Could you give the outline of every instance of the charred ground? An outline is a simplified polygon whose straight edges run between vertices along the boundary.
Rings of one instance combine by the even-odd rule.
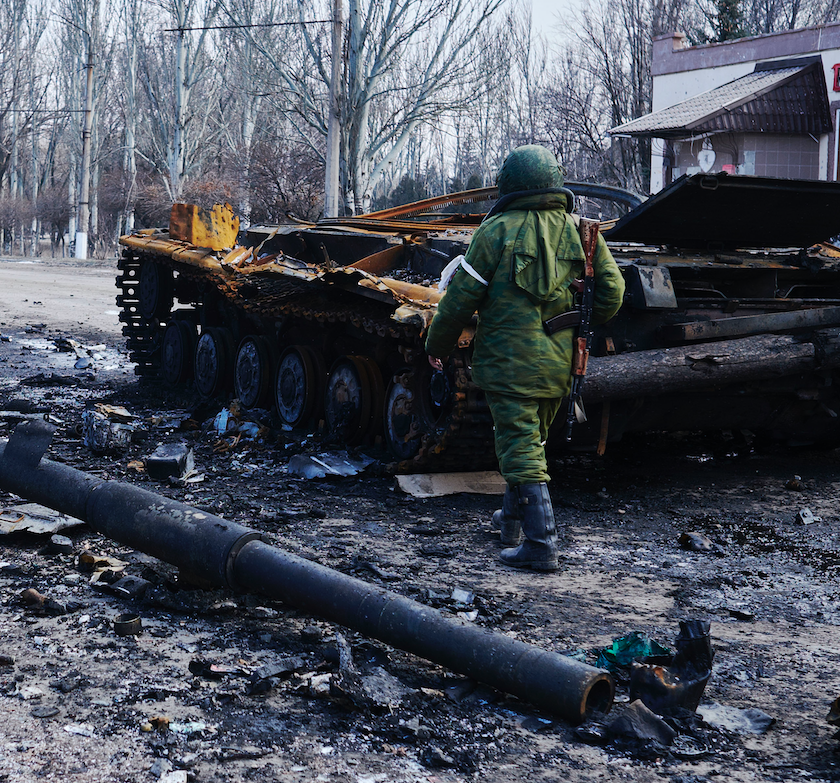
[[[27,280],[4,285],[0,351],[2,402],[23,399],[48,410],[60,426],[48,456],[100,476],[129,481],[256,528],[280,547],[450,612],[477,612],[474,622],[552,650],[586,656],[633,629],[670,644],[683,617],[709,618],[717,656],[705,700],[766,711],[778,721],[765,735],[739,735],[692,721],[681,723],[681,739],[669,752],[643,746],[594,746],[581,741],[573,727],[397,650],[262,598],[193,589],[169,566],[104,539],[83,526],[67,531],[73,552],[53,552],[43,537],[22,534],[0,538],[0,700],[3,710],[0,774],[9,780],[236,780],[398,781],[403,780],[745,780],[838,780],[836,742],[824,717],[838,692],[838,495],[838,453],[746,443],[740,436],[647,436],[611,449],[603,460],[581,455],[554,461],[552,494],[564,541],[563,571],[551,576],[523,574],[496,566],[497,543],[487,521],[498,499],[471,494],[422,500],[401,494],[390,477],[373,474],[328,481],[295,480],[284,470],[290,456],[323,447],[319,440],[275,430],[264,445],[220,438],[209,424],[223,404],[193,410],[188,397],[134,379],[121,349],[115,315],[108,315],[113,268],[42,265],[39,269],[2,263],[7,280]],[[95,456],[83,445],[79,427],[84,409],[95,402],[123,406],[136,416],[135,437],[126,452]],[[183,486],[152,481],[129,464],[146,456],[160,443],[188,442],[204,481]],[[362,675],[385,673],[391,707],[362,702],[335,686],[343,637]],[[119,597],[105,584],[91,586],[91,557],[127,562],[124,572],[150,582],[142,598]],[[97,346],[87,367],[75,369],[76,355],[55,350],[58,336]],[[116,637],[111,621],[125,611],[142,615],[145,633],[137,637]],[[680,533],[703,532],[715,545],[708,553],[681,550]],[[61,309],[73,284],[86,305],[78,312]],[[27,605],[21,594],[32,587],[49,600],[42,606]],[[822,521],[797,525],[796,513],[807,506]],[[625,708],[627,685],[620,685],[615,712]],[[474,594],[471,603],[452,598],[455,588]]]

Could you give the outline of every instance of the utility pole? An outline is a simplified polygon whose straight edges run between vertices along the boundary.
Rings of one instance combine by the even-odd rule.
[[[86,89],[83,132],[83,142],[81,178],[79,197],[79,210],[75,244],[75,259],[87,259],[88,249],[88,231],[90,215],[90,182],[93,91],[94,82],[93,73],[94,66],[92,37],[89,31],[87,35],[88,47],[88,53],[86,71]]]
[[[13,81],[12,129],[11,150],[9,164],[9,179],[10,195],[16,206],[22,201],[23,191],[19,167],[19,116],[18,109],[20,98],[17,86],[17,77]],[[14,27],[14,67],[19,74],[20,68],[20,31],[21,21],[18,17],[18,9],[15,4],[13,11],[12,23]],[[18,224],[17,215],[12,221],[11,249],[14,253],[16,236],[20,230],[21,249],[23,247],[23,226]]]
[[[339,108],[340,85],[343,77],[343,17],[342,0],[333,0],[331,72],[329,95],[329,109],[325,173],[324,217],[338,217],[340,181],[339,173],[340,161],[340,142],[341,130]]]

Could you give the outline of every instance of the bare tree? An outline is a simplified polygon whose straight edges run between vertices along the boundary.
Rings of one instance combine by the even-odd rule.
[[[345,63],[340,94],[341,140],[344,190],[347,210],[364,211],[369,207],[374,186],[392,165],[419,126],[443,115],[457,94],[452,87],[465,81],[479,82],[477,38],[503,0],[387,0],[349,0],[344,50]],[[331,48],[328,44],[328,25],[307,25],[308,21],[329,19],[329,6],[320,0],[297,3],[297,27],[279,33],[284,39],[295,38],[293,46],[276,46],[277,31],[249,29],[251,39],[264,55],[284,93],[283,109],[314,149],[322,145],[311,138],[309,131],[326,137]],[[231,17],[239,21],[242,13],[233,5],[228,7]],[[303,55],[303,59],[291,57],[290,52]]]
[[[76,236],[76,256],[82,258],[88,254],[88,237],[91,221],[91,207],[97,199],[95,190],[97,175],[91,171],[98,165],[99,151],[93,147],[97,137],[96,130],[100,122],[101,101],[110,73],[114,27],[110,3],[105,0],[59,0],[58,12],[63,22],[63,59],[65,88],[61,93],[67,97],[66,111],[73,117],[69,126],[74,129],[67,141],[70,148],[68,152],[75,170],[69,181],[69,196],[74,217],[70,232]],[[95,229],[96,219],[94,211],[93,224]]]
[[[146,158],[161,176],[170,198],[175,201],[180,198],[186,178],[202,156],[203,146],[206,142],[212,114],[217,105],[219,87],[212,70],[214,53],[208,53],[210,30],[217,18],[219,6],[216,0],[162,0],[163,17],[157,23],[170,25],[168,37],[156,36],[160,43],[153,45],[145,40],[141,55],[141,77],[149,103],[145,116],[148,150]]]
[[[567,48],[554,66],[551,87],[543,92],[545,100],[543,116],[550,119],[545,131],[563,161],[580,178],[602,180],[644,192],[648,188],[650,151],[648,140],[624,139],[609,139],[606,130],[649,111],[651,104],[651,83],[650,62],[653,37],[667,30],[678,29],[692,9],[685,0],[617,0],[611,3],[593,0],[582,9],[577,34],[577,44]]]
[[[502,98],[510,146],[542,142],[538,119],[538,96],[546,87],[548,53],[544,39],[533,27],[531,6],[522,2],[510,8],[506,16],[503,27],[508,55],[504,84],[506,88]]]
[[[125,189],[124,226],[126,231],[130,231],[134,228],[135,220],[134,201],[136,197],[137,179],[137,136],[139,115],[138,90],[138,71],[139,43],[143,35],[141,4],[140,0],[123,0],[121,15],[125,39],[123,67],[124,81],[124,143],[123,166],[125,173]]]
[[[221,140],[236,161],[235,173],[239,212],[244,225],[250,224],[252,207],[251,188],[253,149],[258,137],[258,121],[266,96],[262,85],[261,73],[264,66],[264,59],[249,37],[240,35],[237,31],[232,31],[223,38],[221,49],[226,52],[222,81],[228,85],[217,122]],[[248,25],[254,23],[253,9],[250,3],[241,10]]]
[[[46,97],[51,81],[51,74],[42,72],[37,56],[39,43],[47,26],[48,19],[47,14],[48,9],[44,3],[32,3],[29,10],[30,49],[26,69],[29,108],[32,119],[29,149],[29,196],[31,207],[30,236],[30,253],[33,257],[39,252],[40,223],[37,212],[37,205],[41,182],[41,170],[40,141],[44,123],[49,121],[46,110]]]
[[[38,68],[38,47],[47,22],[44,4],[38,0],[13,0],[0,6],[0,107],[0,186],[10,199],[4,212],[6,221],[1,226],[9,248],[24,254],[26,250],[25,236],[26,226],[32,231],[33,204],[37,196],[37,176],[33,156],[39,127],[44,118],[39,114],[44,94],[44,83]]]

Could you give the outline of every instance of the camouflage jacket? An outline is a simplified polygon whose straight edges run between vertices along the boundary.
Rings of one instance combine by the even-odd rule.
[[[431,356],[446,357],[455,347],[460,334],[475,312],[479,312],[472,363],[472,378],[483,390],[517,396],[556,398],[565,396],[569,390],[574,329],[565,329],[548,337],[543,328],[543,320],[574,309],[572,281],[583,274],[584,256],[576,225],[565,211],[565,197],[560,193],[519,197],[475,231],[465,259],[489,285],[485,285],[460,267],[454,275],[427,332],[426,349]],[[603,238],[599,237],[594,263],[596,277],[593,322],[604,323],[618,311],[624,294],[624,280]]]

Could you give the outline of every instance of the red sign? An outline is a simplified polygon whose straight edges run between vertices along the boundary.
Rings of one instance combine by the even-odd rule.
[[[833,91],[840,92],[840,63],[839,63],[832,66],[834,73]]]

